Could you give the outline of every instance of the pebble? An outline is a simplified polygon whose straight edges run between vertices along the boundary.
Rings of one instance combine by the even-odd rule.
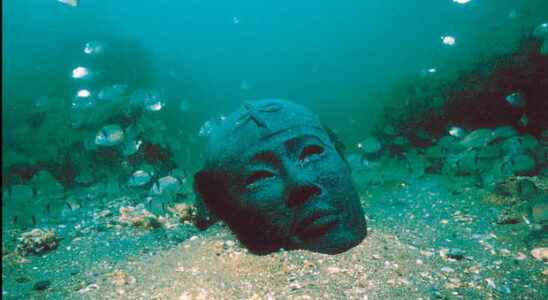
[[[33,285],[33,289],[38,291],[42,291],[48,289],[51,284],[51,281],[47,280],[42,280],[37,282]]]
[[[465,251],[455,248],[451,248],[453,249],[449,249],[446,254],[447,257],[457,260],[460,260],[464,258],[465,252]]]
[[[548,248],[542,247],[538,247],[540,248],[536,248],[531,251],[531,254],[535,259],[545,261],[545,262],[548,261]]]
[[[79,272],[80,274],[80,270],[76,268],[77,269],[73,269],[70,271],[70,275],[71,275],[73,276],[78,274]]]
[[[27,277],[18,277],[17,279],[16,277],[16,282],[21,283],[25,283],[30,281],[31,279]]]
[[[497,288],[495,283],[493,279],[491,278],[486,278],[485,280],[488,286],[494,289],[496,289]]]
[[[447,273],[453,273],[455,270],[449,267],[442,267],[441,270],[442,272]]]
[[[516,256],[514,257],[518,260],[525,260],[527,257],[527,255],[521,252],[518,252]]]

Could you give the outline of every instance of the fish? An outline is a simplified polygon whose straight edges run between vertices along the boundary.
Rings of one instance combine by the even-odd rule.
[[[424,77],[435,74],[437,71],[437,69],[435,68],[430,68],[426,69],[422,69],[420,72],[420,76],[423,77]]]
[[[152,194],[158,195],[166,193],[175,193],[180,190],[181,185],[181,181],[176,178],[172,176],[164,176],[166,177],[159,178],[155,183],[152,188],[150,192]]]
[[[540,49],[540,54],[544,56],[548,56],[548,38],[546,39],[545,39]]]
[[[91,97],[91,93],[87,90],[83,89],[78,91],[71,104],[71,109],[74,111],[78,111],[86,109],[92,107],[96,105],[96,99],[93,97]]]
[[[187,101],[181,100],[179,107],[180,111],[183,112],[188,112],[190,110],[190,106]]]
[[[81,79],[86,77],[90,75],[90,71],[86,67],[80,66],[78,66],[72,70],[72,78],[77,79]]]
[[[454,127],[450,127],[448,131],[449,135],[454,136],[452,137],[460,138],[464,137],[467,133],[465,129],[461,128],[462,127],[452,126]]]
[[[146,105],[145,108],[146,110],[151,111],[160,111],[165,105],[162,101],[158,100],[157,101],[151,104]]]
[[[90,42],[86,42],[83,49],[83,52],[88,55],[95,55],[101,53],[104,49],[104,44],[98,41],[88,41]]]
[[[122,96],[125,92],[127,88],[127,85],[123,84],[113,84],[115,85],[108,86],[101,89],[97,95],[98,100],[114,100]]]
[[[526,103],[524,98],[520,92],[518,91],[519,92],[514,92],[506,96],[505,99],[512,107],[518,108],[522,108],[526,106]]]
[[[136,153],[140,148],[141,144],[142,146],[142,142],[141,140],[135,141],[136,140],[131,140],[124,143],[122,151],[125,156],[129,156]]]
[[[75,7],[78,5],[78,0],[56,0],[59,2],[70,6]]]
[[[115,124],[109,125],[103,127],[95,137],[95,145],[102,146],[112,146],[117,145],[123,142],[124,138],[124,132],[120,126]]]
[[[145,185],[151,181],[152,177],[149,172],[147,172],[143,170],[136,170],[132,175],[128,181],[128,186],[133,187],[137,187]]]
[[[540,39],[548,38],[548,22],[546,22],[539,25],[534,29],[533,33],[533,37]]]
[[[131,95],[130,99],[130,103],[134,105],[143,106],[145,110],[152,111],[159,111],[166,105],[162,98],[162,94],[160,90],[152,89],[138,89]]]
[[[526,114],[524,113],[523,113],[519,121],[519,124],[524,127],[527,127],[528,123],[528,118]]]
[[[452,46],[456,44],[456,40],[455,37],[451,36],[442,36],[441,39],[442,39],[442,43],[449,46]]]

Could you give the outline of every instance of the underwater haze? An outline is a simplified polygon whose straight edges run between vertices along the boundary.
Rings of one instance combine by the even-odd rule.
[[[383,99],[379,94],[399,80],[416,76],[421,69],[437,68],[441,74],[451,74],[482,57],[512,51],[525,31],[543,20],[543,14],[548,8],[545,1],[471,1],[463,5],[450,1],[390,1],[329,1],[275,2],[233,1],[222,3],[203,1],[82,1],[74,8],[55,1],[22,1],[4,2],[4,93],[4,111],[14,111],[5,122],[13,122],[28,103],[24,99],[36,98],[46,93],[62,93],[44,82],[56,75],[61,83],[66,77],[81,46],[88,40],[105,38],[133,40],[135,48],[142,48],[148,55],[139,59],[149,60],[150,68],[141,70],[159,86],[173,92],[173,103],[184,98],[195,106],[191,116],[183,116],[185,130],[195,130],[198,122],[209,114],[220,114],[233,108],[243,100],[269,97],[288,98],[309,105],[346,134],[366,131],[371,125],[371,120],[383,106]],[[443,47],[440,36],[456,36],[456,47]],[[116,50],[131,56],[140,50],[129,47]],[[119,68],[132,68],[122,64]],[[127,62],[139,65],[140,61]]]
[[[548,217],[548,0],[518,0],[248,1],[10,0],[2,2],[2,259],[3,299],[119,298],[124,299],[345,299],[548,299]],[[340,255],[326,256],[301,250],[257,256],[249,253],[194,193],[194,174],[204,165],[206,145],[212,129],[247,100],[288,99],[313,111],[344,146],[344,158],[352,170],[352,178],[371,231],[361,245]]]

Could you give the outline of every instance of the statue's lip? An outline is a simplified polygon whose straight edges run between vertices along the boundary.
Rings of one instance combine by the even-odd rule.
[[[335,210],[318,210],[303,219],[298,225],[296,231],[297,235],[303,239],[309,239],[316,238],[323,235],[329,231],[333,227],[338,224],[340,220],[339,213]]]

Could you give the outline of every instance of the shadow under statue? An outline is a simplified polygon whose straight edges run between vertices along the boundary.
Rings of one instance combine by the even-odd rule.
[[[248,102],[214,126],[208,138],[204,167],[194,175],[194,189],[198,198],[211,213],[223,220],[251,252],[257,254],[266,254],[281,249],[303,249],[329,254],[344,252],[360,243],[366,236],[366,222],[357,192],[352,181],[350,168],[343,155],[342,146],[332,132],[321,124],[317,116],[303,106],[284,100],[266,99]]]

